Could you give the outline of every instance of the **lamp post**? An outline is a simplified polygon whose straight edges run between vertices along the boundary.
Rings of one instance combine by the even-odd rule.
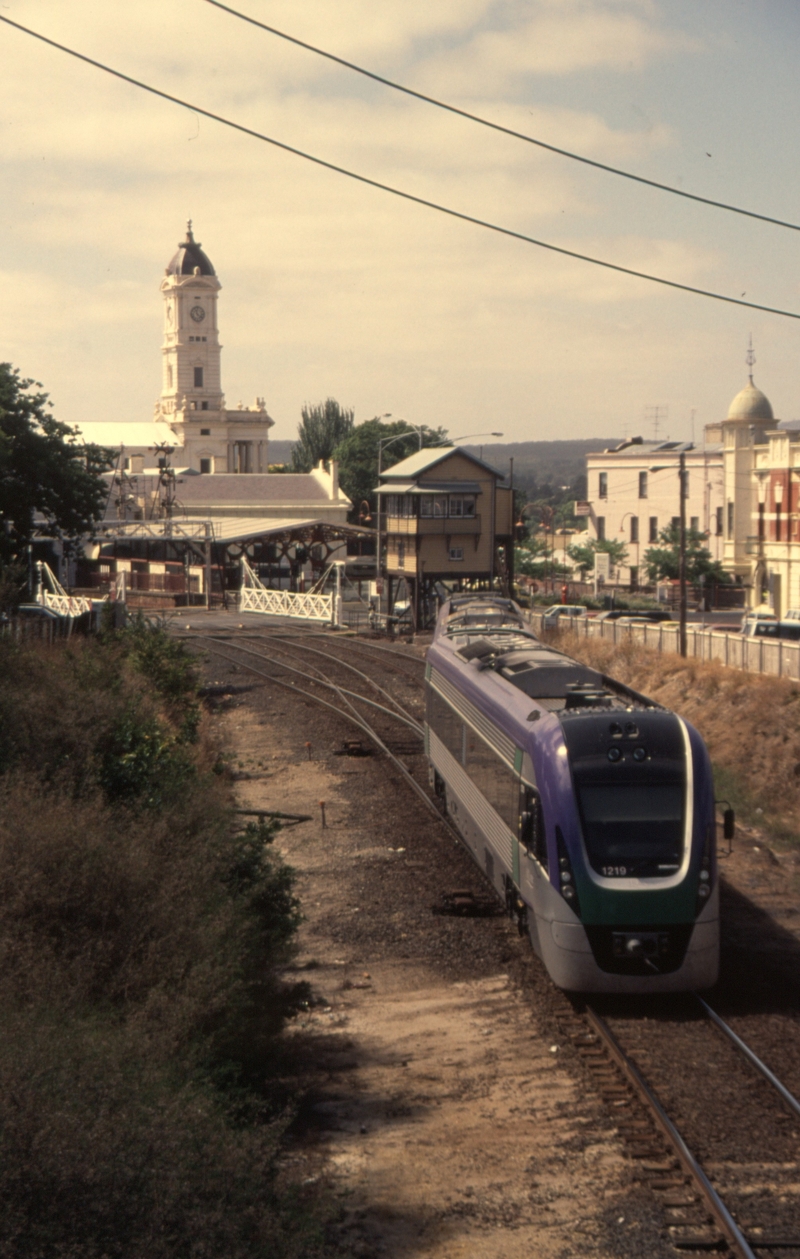
[[[687,656],[687,601],[686,578],[686,516],[685,512],[686,496],[686,451],[682,449],[679,453],[679,612],[679,650],[682,657]],[[654,473],[668,469],[670,465],[657,465],[649,469]],[[688,449],[692,449],[693,445],[689,444]]]

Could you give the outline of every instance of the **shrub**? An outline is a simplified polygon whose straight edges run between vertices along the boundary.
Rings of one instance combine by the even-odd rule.
[[[0,1060],[0,1252],[11,1259],[191,1259],[224,1254],[229,1259],[282,1258],[319,1253],[316,1224],[302,1225],[273,1187],[274,1157],[284,1121],[270,1074],[276,1033],[302,994],[281,985],[280,970],[291,954],[299,913],[293,875],[273,848],[276,826],[238,826],[227,776],[212,772],[216,754],[203,739],[193,661],[159,629],[137,623],[130,631],[55,649],[20,648],[0,641]]]

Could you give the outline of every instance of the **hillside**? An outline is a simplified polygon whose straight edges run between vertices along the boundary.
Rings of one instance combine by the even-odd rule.
[[[482,448],[482,459],[506,473],[509,466],[509,459],[514,458],[514,487],[530,492],[548,483],[554,487],[569,486],[580,476],[585,473],[586,454],[603,450],[618,443],[622,439],[599,437],[588,439],[485,444]],[[480,454],[481,448],[477,446],[466,446],[473,454]]]
[[[483,457],[485,461],[505,472],[508,468],[510,458],[514,458],[514,479],[516,487],[531,492],[534,488],[548,483],[557,487],[570,485],[585,472],[585,455],[617,444],[622,439],[600,437],[587,439],[486,444],[482,446],[464,446],[470,452]],[[292,440],[272,440],[269,447],[271,463],[287,462],[291,459]]]

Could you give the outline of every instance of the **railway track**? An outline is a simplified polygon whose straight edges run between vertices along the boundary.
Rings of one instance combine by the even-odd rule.
[[[721,1251],[747,1259],[800,1259],[800,1101],[708,1003],[696,997],[627,1001],[607,997],[588,1006],[563,996],[557,1019],[564,1038],[573,1046],[586,1077],[605,1104],[640,1180],[662,1205],[665,1230],[680,1252]],[[421,740],[423,661],[404,650],[315,632],[272,630],[254,634],[187,633],[219,659],[332,711],[362,734],[383,754],[442,827],[458,835],[426,791]],[[398,755],[395,733],[399,724],[414,744]],[[398,677],[413,694],[396,695]]]

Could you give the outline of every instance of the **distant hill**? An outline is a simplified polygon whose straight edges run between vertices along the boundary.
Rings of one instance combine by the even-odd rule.
[[[480,452],[486,462],[507,474],[510,458],[514,459],[514,486],[531,494],[535,488],[548,484],[554,487],[571,486],[576,479],[585,473],[585,456],[618,444],[622,438],[599,438],[588,439],[484,444],[482,448],[476,444],[463,447],[478,456]],[[293,441],[289,440],[271,440],[269,444],[269,458],[272,463],[290,462]]]
[[[510,458],[514,459],[514,486],[530,493],[536,488],[548,484],[554,487],[571,486],[577,478],[586,473],[586,454],[597,452],[618,444],[622,438],[599,438],[587,439],[508,443],[483,444],[482,454],[483,460],[507,474]],[[468,450],[477,455],[481,454],[481,446],[466,446]]]
[[[269,459],[270,463],[288,463],[291,459],[291,455],[292,447],[296,444],[296,440],[276,440],[270,439],[269,444]]]

